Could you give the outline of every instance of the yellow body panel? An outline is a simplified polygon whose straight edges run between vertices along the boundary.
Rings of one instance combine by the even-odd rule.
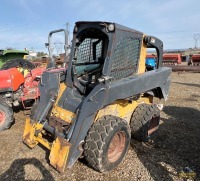
[[[139,65],[138,70],[138,74],[141,74],[145,72],[145,66],[146,68],[145,64],[146,60],[147,46],[144,42],[143,40],[141,47],[140,54]],[[145,36],[144,34],[143,39]]]
[[[95,121],[102,117],[106,115],[111,115],[119,117],[125,120],[129,123],[133,112],[138,105],[143,103],[150,104],[152,103],[152,97],[150,96],[148,97],[142,97],[140,98],[136,101],[131,101],[131,102],[128,100],[118,100],[112,104],[107,106],[104,108],[98,111],[98,112],[95,118]]]
[[[73,118],[76,117],[76,113],[75,115],[74,113],[69,111],[62,108],[57,105],[59,100],[62,95],[64,91],[67,87],[65,84],[66,83],[61,83],[59,90],[58,96],[52,110],[51,115],[51,116],[55,116],[69,123],[71,123]]]

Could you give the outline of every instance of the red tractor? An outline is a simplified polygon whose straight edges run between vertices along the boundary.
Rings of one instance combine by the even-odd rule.
[[[13,112],[12,108],[18,106],[22,103],[23,108],[27,108],[26,106],[27,101],[30,102],[30,100],[35,100],[40,96],[38,86],[39,80],[41,75],[45,69],[46,68],[35,68],[25,75],[22,74],[27,71],[23,71],[21,72],[22,69],[18,68],[11,68],[7,70],[1,70],[0,73],[0,131],[2,131],[9,128],[11,125],[13,121]]]
[[[40,95],[38,85],[42,74],[47,68],[48,70],[56,67],[56,65],[53,56],[52,49],[51,45],[52,45],[51,39],[53,34],[57,33],[64,32],[65,38],[65,43],[64,47],[65,53],[65,59],[63,62],[62,68],[59,69],[63,70],[60,72],[65,72],[67,68],[68,47],[69,49],[68,42],[68,31],[62,29],[58,29],[60,30],[51,31],[49,34],[47,46],[49,50],[49,57],[50,59],[48,63],[46,68],[41,67],[35,68],[33,64],[26,60],[22,60],[24,61],[18,60],[14,62],[8,62],[5,67],[0,70],[0,131],[2,131],[9,128],[13,121],[13,110],[12,108],[17,106],[22,105],[24,109],[29,108],[26,103],[38,99]],[[32,110],[34,110],[34,106]]]

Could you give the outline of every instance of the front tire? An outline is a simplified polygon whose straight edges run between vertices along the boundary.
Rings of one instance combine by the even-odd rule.
[[[122,160],[126,154],[130,143],[130,129],[128,124],[120,118],[112,116],[106,116],[101,118],[96,122],[95,122],[89,131],[85,141],[84,148],[84,157],[91,167],[100,172],[104,172],[112,170],[117,167]]]
[[[0,132],[9,128],[10,128],[11,125],[13,121],[13,111],[9,105],[3,102],[0,102]]]

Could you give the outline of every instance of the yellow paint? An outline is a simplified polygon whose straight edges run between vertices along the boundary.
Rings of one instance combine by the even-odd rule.
[[[50,164],[55,167],[58,171],[63,172],[65,168],[67,159],[68,157],[69,150],[71,146],[71,145],[68,141],[63,138],[57,137],[56,140],[54,140],[52,144],[42,137],[42,132],[45,130],[42,130],[43,126],[42,124],[37,123],[31,124],[31,123],[30,119],[26,119],[26,122],[23,137],[23,141],[31,148],[33,148],[39,143],[46,147],[46,148],[50,150],[50,154],[49,158],[50,160]],[[37,132],[38,130],[38,134],[36,134]]]
[[[43,126],[43,125],[38,123],[36,124],[31,124],[30,118],[29,120],[28,117],[26,120],[25,127],[23,135],[23,141],[31,148],[35,147],[38,143],[37,137],[35,135],[36,130],[41,130]]]
[[[55,103],[51,113],[52,116],[55,116],[69,123],[71,123],[73,118],[77,117],[76,116],[76,114],[74,114],[74,113],[64,109],[58,106],[58,102],[62,95],[64,91],[67,87],[65,84],[66,83],[61,83],[59,90],[58,96]]]
[[[25,78],[30,71],[27,69],[23,69],[22,67],[18,67],[20,68],[17,68],[20,73],[23,73],[23,75]]]
[[[119,117],[126,120],[129,123],[133,112],[138,105],[143,103],[150,104],[151,104],[151,96],[147,97],[140,97],[137,101],[133,101],[131,102],[127,100],[118,100],[112,104],[107,106],[104,108],[98,111],[98,112],[95,118],[95,121],[102,117],[106,115],[111,115]]]
[[[72,123],[72,119],[76,117],[76,113],[75,115],[74,113],[64,109],[60,107],[55,105],[53,108],[51,116],[52,115],[53,115],[69,123]]]
[[[65,83],[64,82],[60,84],[59,91],[55,104],[56,106],[58,102],[63,93],[66,88],[67,87]]]
[[[67,159],[68,157],[69,150],[71,146],[71,144],[64,139],[59,137],[57,137],[55,141],[54,141],[52,145],[50,154],[49,158],[50,160],[50,164],[58,170],[58,171],[63,172],[65,168]]]
[[[44,146],[48,149],[50,150],[51,149],[51,145],[47,140],[42,137],[42,133],[39,133],[37,137],[35,137],[36,141],[43,145]]]
[[[143,42],[145,41],[142,41],[142,45],[141,48],[139,61],[138,74],[141,74],[145,72],[145,65],[146,57],[147,45]],[[146,35],[143,35],[143,39],[145,36]]]
[[[31,124],[31,120],[26,118],[26,122],[23,137],[23,141],[31,148],[35,147],[38,143],[42,144],[44,146],[48,149],[50,150],[50,154],[49,158],[50,160],[50,164],[58,170],[58,171],[63,172],[65,168],[68,157],[69,150],[71,146],[71,144],[66,140],[62,138],[58,137],[53,141],[53,143],[48,142],[47,140],[43,138],[43,134],[45,134],[45,130],[43,130],[43,125],[38,123]],[[59,93],[56,101],[51,114],[64,120],[70,123],[73,118],[74,118],[75,114],[62,108],[58,106],[57,105],[59,100],[63,93],[66,88],[66,86],[63,82],[60,86]]]

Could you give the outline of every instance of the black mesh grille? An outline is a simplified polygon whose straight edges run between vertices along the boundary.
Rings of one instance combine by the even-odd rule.
[[[97,39],[87,38],[79,45],[76,57],[77,57],[77,63],[92,62],[96,61],[94,60],[93,59],[93,43],[97,44],[96,47],[96,58],[101,57],[102,51],[102,41],[100,41]]]
[[[127,38],[123,38],[119,43],[116,49],[115,50],[113,57],[111,70],[111,74],[110,76],[114,78],[116,80],[127,77],[131,76],[136,73],[137,69],[137,65],[139,57],[140,44],[140,40],[126,37]]]

